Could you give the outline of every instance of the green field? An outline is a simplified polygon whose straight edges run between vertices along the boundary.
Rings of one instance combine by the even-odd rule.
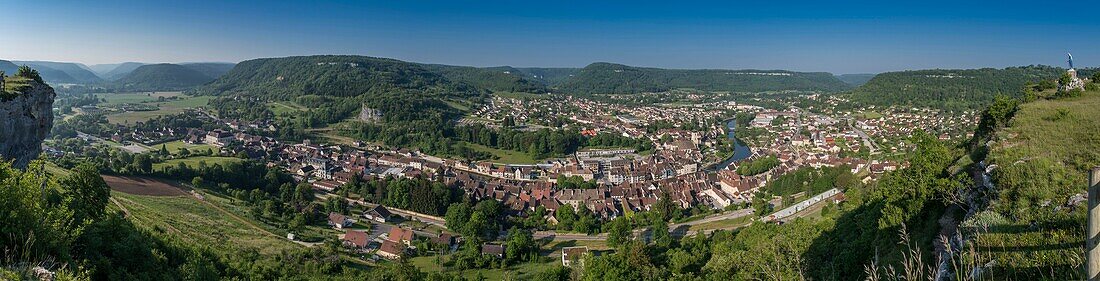
[[[128,103],[134,103],[152,105],[156,106],[160,109],[152,111],[138,111],[121,113],[108,115],[108,121],[114,124],[130,124],[145,121],[158,116],[174,114],[182,112],[187,109],[205,106],[214,97],[208,96],[189,96],[181,94],[177,92],[159,92],[154,94],[142,93],[106,94],[99,97],[107,100],[107,102],[100,105],[107,106]],[[179,100],[173,100],[160,102],[156,99],[163,97],[179,97]]]
[[[237,162],[241,162],[242,159],[231,157],[207,156],[195,156],[197,157],[192,157],[180,159],[173,159],[165,161],[162,163],[155,163],[153,166],[154,170],[159,170],[166,166],[175,166],[182,162],[186,165],[193,168],[198,166],[199,162],[204,162],[209,165]]]
[[[173,141],[169,142],[150,146],[153,151],[159,151],[162,145],[172,154],[178,154],[180,148],[187,148],[190,152],[211,150],[216,152],[220,149],[212,145],[206,144],[189,144],[182,141]]]
[[[492,160],[492,162],[504,164],[533,164],[539,162],[527,153],[507,150],[497,149],[477,144],[466,142],[465,145],[470,148],[479,151],[485,152],[493,155],[495,159]]]
[[[745,216],[737,218],[721,220],[710,222],[693,225],[689,227],[689,230],[697,231],[698,230],[726,229],[734,227],[744,226],[751,223],[751,216]]]
[[[475,269],[465,270],[460,272],[461,276],[468,280],[477,280],[478,274],[485,278],[484,280],[532,280],[536,274],[547,270],[557,265],[561,264],[559,259],[550,258],[544,262],[524,263],[510,266],[504,269]],[[424,272],[437,272],[442,270],[440,266],[437,262],[435,256],[424,256],[422,257],[415,257],[408,259],[409,263],[417,267]],[[509,275],[510,279],[504,278]],[[448,271],[454,273],[458,271]]]
[[[161,97],[167,98],[176,97],[187,97],[178,92],[144,92],[140,93],[116,93],[100,94],[96,96],[106,101],[99,104],[101,105],[108,106],[129,103],[141,103],[156,102]]]
[[[237,251],[241,248],[254,249],[264,255],[274,255],[300,246],[293,243],[257,229],[226,213],[189,196],[181,196],[163,197],[134,195],[117,192],[112,192],[112,196],[130,213],[129,219],[136,225],[162,235],[171,236],[192,245],[204,245],[223,253]]]
[[[267,104],[269,108],[275,115],[286,115],[295,113],[301,111],[307,111],[308,109],[302,106],[292,102],[285,101],[281,102],[271,102]]]
[[[863,111],[865,112],[861,112],[856,115],[858,118],[865,119],[876,119],[881,118],[884,116],[883,115],[877,112],[871,111]]]

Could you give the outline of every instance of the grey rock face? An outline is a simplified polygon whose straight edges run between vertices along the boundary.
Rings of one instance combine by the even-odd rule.
[[[42,141],[46,138],[52,127],[53,123],[52,105],[56,94],[50,86],[32,82],[32,87],[10,100],[0,100],[0,160],[14,162],[14,166],[18,168],[24,168],[40,154]]]

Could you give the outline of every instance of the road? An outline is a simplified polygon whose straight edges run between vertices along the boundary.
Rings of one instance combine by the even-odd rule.
[[[386,206],[386,209],[395,214],[410,218],[410,219],[434,225],[446,229],[446,223],[444,218],[439,217],[415,212]],[[361,205],[371,209],[379,204],[371,203],[358,199],[345,198],[349,203]],[[326,198],[333,196],[339,196],[334,194],[322,194],[321,197]]]
[[[707,223],[730,219],[734,219],[754,214],[752,209],[740,209],[704,217],[703,219],[669,225],[669,230],[672,236],[680,237],[694,235],[698,231],[689,230],[691,226]],[[539,231],[532,234],[534,239],[568,240],[587,241],[603,241],[607,239],[607,234],[603,233],[595,235],[589,235],[577,233],[559,233],[556,231]],[[649,237],[649,228],[634,230],[634,236],[639,237]],[[715,230],[704,230],[704,233],[709,233]]]

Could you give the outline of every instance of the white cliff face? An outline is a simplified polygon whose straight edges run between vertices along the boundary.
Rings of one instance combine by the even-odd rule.
[[[32,82],[32,87],[9,100],[0,98],[0,160],[7,161],[13,161],[15,167],[23,168],[40,154],[42,141],[45,139],[52,127],[53,121],[52,105],[56,95],[53,89],[48,85]]]

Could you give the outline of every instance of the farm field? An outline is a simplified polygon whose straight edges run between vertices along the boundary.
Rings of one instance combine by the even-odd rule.
[[[154,117],[165,115],[180,113],[189,108],[195,108],[205,106],[214,97],[208,96],[190,96],[177,92],[157,92],[155,93],[136,93],[106,94],[99,96],[108,101],[102,105],[108,106],[129,103],[133,103],[150,105],[158,107],[158,110],[148,111],[133,111],[107,115],[108,121],[114,124],[131,124],[148,120]],[[172,97],[180,98],[176,100],[159,101],[160,97],[168,98]]]
[[[156,196],[186,196],[188,194],[171,183],[156,179],[141,177],[130,177],[112,176],[104,175],[103,178],[107,184],[111,187],[112,191],[135,195]]]
[[[261,254],[274,255],[298,247],[296,244],[259,230],[191,196],[155,196],[135,195],[112,191],[112,197],[130,214],[129,218],[134,224],[160,235],[171,236],[192,245],[206,245],[224,254],[244,250],[254,250]]]

